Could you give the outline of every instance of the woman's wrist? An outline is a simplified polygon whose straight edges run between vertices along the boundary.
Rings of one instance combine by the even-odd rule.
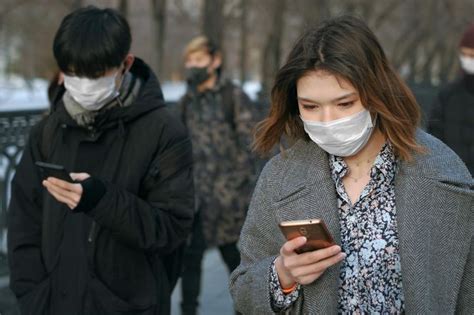
[[[281,256],[278,256],[275,261],[275,266],[280,284],[281,287],[283,291],[289,291],[287,290],[293,291],[296,285],[296,282],[288,273],[283,265],[282,261]]]

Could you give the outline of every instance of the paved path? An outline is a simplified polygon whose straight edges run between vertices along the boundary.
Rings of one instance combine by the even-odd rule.
[[[202,315],[233,315],[232,300],[228,288],[228,275],[227,270],[217,250],[215,249],[211,249],[206,252],[204,257],[202,285],[201,294],[199,314]],[[172,315],[180,315],[180,309],[179,305],[180,301],[180,283],[179,281],[172,297]]]
[[[201,297],[199,315],[233,315],[232,301],[228,289],[228,277],[227,270],[217,250],[213,249],[207,251],[204,257]],[[5,288],[0,289],[0,315],[18,315],[17,311],[11,308],[14,298],[12,294]],[[172,297],[172,315],[180,315],[180,310],[179,306],[180,300],[180,284],[179,281]],[[4,287],[7,285],[8,280],[5,276],[0,279],[0,287]]]

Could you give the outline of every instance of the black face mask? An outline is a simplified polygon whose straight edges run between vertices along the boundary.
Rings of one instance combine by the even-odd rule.
[[[207,80],[210,76],[208,72],[208,67],[192,67],[187,69],[186,70],[186,80],[188,84],[192,87],[196,87],[200,84]]]

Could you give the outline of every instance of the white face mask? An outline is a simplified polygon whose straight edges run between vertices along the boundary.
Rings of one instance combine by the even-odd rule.
[[[461,55],[460,58],[461,68],[468,74],[474,74],[474,58]]]
[[[64,75],[64,84],[66,89],[75,101],[79,103],[84,109],[91,111],[98,110],[108,103],[110,101],[118,96],[119,94],[116,84],[116,78],[119,73],[95,79],[83,78]]]
[[[345,157],[354,155],[362,149],[368,141],[372,133],[374,125],[372,121],[370,113],[366,109],[353,115],[336,120],[326,122],[310,121],[302,119],[305,131],[314,142],[324,150],[329,153],[337,156],[341,156]]]

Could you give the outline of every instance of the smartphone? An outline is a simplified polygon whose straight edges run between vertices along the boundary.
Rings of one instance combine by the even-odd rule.
[[[283,221],[278,225],[288,241],[297,237],[303,236],[307,238],[306,244],[294,251],[299,254],[306,252],[329,247],[336,244],[326,225],[322,219],[312,219],[308,220]]]
[[[74,181],[70,176],[68,171],[61,165],[54,164],[37,161],[35,164],[40,170],[44,179],[46,179],[49,177],[53,177],[69,182],[74,182]]]

